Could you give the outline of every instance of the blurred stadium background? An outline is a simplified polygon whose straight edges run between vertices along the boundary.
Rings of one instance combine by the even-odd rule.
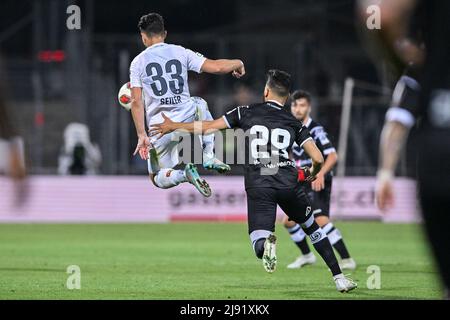
[[[245,61],[248,75],[241,81],[235,81],[232,77],[191,74],[190,79],[191,94],[203,97],[207,100],[214,117],[236,105],[245,105],[259,100],[265,72],[270,68],[280,68],[293,73],[294,87],[310,91],[313,95],[313,117],[327,128],[333,142],[339,148],[340,162],[336,174],[344,176],[372,177],[376,174],[379,138],[393,83],[383,65],[375,66],[369,58],[370,53],[364,48],[354,18],[356,1],[280,1],[275,5],[270,1],[160,1],[150,3],[113,1],[56,1],[52,0],[18,1],[7,0],[1,3],[2,13],[0,40],[2,59],[1,81],[8,92],[9,104],[13,107],[17,126],[25,140],[26,160],[29,173],[36,175],[54,175],[68,170],[61,170],[65,128],[72,123],[83,123],[89,128],[92,147],[96,151],[95,172],[101,175],[146,175],[146,163],[131,155],[135,147],[136,137],[130,114],[117,104],[117,91],[128,79],[129,62],[143,49],[136,25],[139,17],[146,12],[156,11],[164,15],[169,35],[167,41],[185,46],[212,58],[227,57],[238,57]],[[73,3],[79,5],[82,13],[82,30],[68,30],[66,8]],[[349,94],[351,98],[349,117],[342,118],[345,83],[350,78],[354,84]],[[414,158],[405,152],[398,173],[403,176],[411,175]],[[242,167],[233,167],[232,175],[242,175]]]
[[[147,179],[146,163],[131,155],[135,147],[136,137],[130,114],[117,103],[117,91],[127,81],[130,61],[143,49],[137,27],[138,17],[149,12],[158,12],[164,16],[168,33],[167,42],[179,44],[213,58],[241,58],[246,64],[247,76],[238,82],[230,76],[190,75],[191,95],[199,95],[207,100],[213,116],[219,116],[230,107],[260,101],[264,74],[269,68],[278,68],[291,72],[295,87],[310,91],[313,95],[313,117],[326,127],[341,159],[333,192],[332,213],[337,218],[413,222],[417,221],[415,186],[411,178],[415,160],[407,147],[397,173],[404,178],[396,181],[399,192],[395,208],[382,217],[374,205],[374,184],[377,167],[379,137],[392,92],[393,81],[383,65],[374,65],[355,23],[355,1],[349,0],[207,1],[172,0],[168,1],[44,0],[3,0],[0,5],[0,82],[6,89],[9,106],[13,109],[16,125],[24,139],[27,169],[31,176],[29,205],[14,209],[9,205],[13,190],[5,179],[1,179],[0,222],[157,222],[186,220],[245,221],[246,208],[240,167],[233,167],[231,177],[209,177],[215,195],[210,199],[203,199],[187,186],[166,190],[155,189]],[[97,145],[101,158],[96,174],[88,178],[61,176],[58,167],[64,143],[64,131],[70,123],[83,123],[89,128],[92,145]],[[72,4],[80,5],[82,15],[82,29],[69,31],[66,27],[66,8]],[[3,242],[10,243],[17,237],[40,242],[39,233],[31,235],[18,226],[5,227]],[[399,228],[399,237],[407,241],[420,242],[415,228]],[[434,271],[429,271],[429,277],[421,280],[426,290],[413,297],[437,297],[436,291],[428,292],[427,283],[434,283]],[[349,97],[350,117],[342,118],[346,83]],[[360,232],[350,237],[350,247],[361,242],[366,232]],[[357,250],[363,257],[362,266],[371,264],[363,248]],[[419,270],[429,270],[428,260],[418,260]],[[242,224],[240,241],[247,251],[245,229]],[[406,285],[403,290],[390,296],[396,298],[408,296]],[[422,257],[422,246],[410,256]],[[394,257],[402,253],[402,246],[390,253]],[[358,224],[346,228],[344,224],[341,228],[351,233]],[[388,276],[397,276],[405,270],[397,270]],[[372,228],[366,225],[363,229],[370,233]],[[246,259],[253,258],[249,249]]]
[[[8,86],[10,101],[20,119],[17,123],[26,139],[27,159],[31,174],[55,174],[64,129],[71,121],[88,124],[92,141],[99,144],[103,158],[100,170],[101,174],[146,174],[146,168],[141,162],[129,157],[135,146],[135,137],[129,115],[117,105],[116,94],[122,83],[127,82],[129,62],[143,49],[137,29],[137,20],[145,12],[156,11],[164,15],[169,34],[168,42],[177,43],[202,53],[208,57],[240,57],[246,64],[248,75],[241,82],[229,77],[192,74],[190,78],[191,94],[202,96],[207,100],[214,115],[218,116],[233,105],[248,103],[259,99],[265,72],[271,66],[290,71],[294,78],[294,87],[309,90],[314,96],[314,117],[325,125],[337,144],[340,132],[341,108],[345,80],[349,77],[356,79],[346,167],[347,175],[371,176],[376,172],[378,139],[375,133],[381,130],[385,111],[389,103],[391,87],[388,77],[377,71],[361,43],[354,20],[354,1],[278,1],[275,6],[272,1],[154,1],[150,3],[114,1],[54,1],[50,0],[24,1],[5,0],[1,3],[2,14],[0,42],[3,68],[0,79]],[[66,27],[66,8],[73,3],[80,5],[82,12],[82,29],[69,31]]]

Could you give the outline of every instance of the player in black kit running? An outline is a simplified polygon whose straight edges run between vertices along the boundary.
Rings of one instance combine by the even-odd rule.
[[[338,291],[347,292],[357,287],[356,283],[343,275],[327,235],[316,223],[311,208],[311,204],[304,190],[298,181],[298,173],[294,162],[289,159],[289,153],[295,141],[312,158],[312,167],[305,171],[311,180],[319,170],[324,160],[308,131],[292,114],[283,108],[289,96],[291,85],[291,78],[288,73],[277,70],[270,70],[267,75],[264,97],[265,102],[246,106],[237,107],[228,112],[221,118],[211,121],[184,123],[176,123],[165,117],[164,123],[153,126],[150,130],[151,135],[159,134],[163,135],[176,130],[184,130],[195,133],[206,132],[229,128],[242,128],[249,139],[245,139],[245,152],[248,160],[245,165],[245,187],[247,195],[249,234],[256,256],[263,260],[263,265],[266,271],[270,273],[276,269],[276,238],[274,234],[277,204],[281,207],[290,219],[301,225],[305,232],[310,238],[312,243],[331,271]]]
[[[304,187],[312,203],[313,214],[318,225],[326,232],[330,242],[341,258],[340,264],[341,270],[354,270],[356,267],[356,261],[351,257],[340,231],[330,220],[330,205],[333,174],[333,168],[337,161],[338,156],[336,150],[332,144],[324,127],[320,124],[311,118],[312,102],[311,96],[307,91],[301,90],[297,90],[291,96],[291,112],[297,120],[304,124],[313,138],[325,161],[320,171],[313,182],[308,182],[304,183]],[[301,226],[286,218],[284,224],[292,239],[300,250],[302,254],[293,262],[287,266],[290,269],[300,268],[306,265],[316,263],[316,256],[311,252],[306,237],[306,235]],[[301,147],[294,144],[292,150],[292,157],[299,169],[306,167],[311,165],[311,160]]]

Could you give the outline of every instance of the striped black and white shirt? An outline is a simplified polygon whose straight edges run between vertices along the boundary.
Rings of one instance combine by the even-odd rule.
[[[317,146],[323,155],[324,159],[331,153],[336,152],[336,150],[329,139],[328,135],[323,126],[310,118],[305,125],[305,126],[309,131]],[[292,150],[292,155],[296,163],[296,167],[312,166],[312,161],[302,148],[295,144],[294,143]],[[332,172],[328,172],[326,176],[327,178],[332,176]]]

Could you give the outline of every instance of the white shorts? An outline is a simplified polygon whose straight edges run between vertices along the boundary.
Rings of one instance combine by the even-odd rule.
[[[150,138],[153,147],[150,151],[150,156],[147,161],[149,174],[156,174],[160,169],[173,168],[180,163],[178,146],[182,133],[176,132],[171,133],[163,136],[159,139],[155,137]],[[198,97],[191,97],[192,102],[192,115],[182,122],[190,122],[198,120],[202,120],[205,109],[208,110],[206,101]]]

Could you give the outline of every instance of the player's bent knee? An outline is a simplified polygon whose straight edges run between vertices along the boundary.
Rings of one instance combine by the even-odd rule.
[[[158,171],[158,172],[154,174],[150,174],[151,178],[151,180],[156,187],[162,189],[167,189],[172,187],[172,185],[167,185],[167,181],[165,184],[164,178],[164,174],[161,174],[161,171]]]
[[[326,216],[317,216],[315,219],[315,220],[320,227],[322,227],[329,223],[330,221],[328,217]]]
[[[156,183],[155,180],[155,175],[157,174],[150,173],[149,176],[150,181],[151,181],[154,186],[159,187]]]
[[[156,180],[157,176],[158,173],[154,173],[156,174],[149,174],[150,179],[154,186],[156,186],[158,188],[163,189],[167,189],[167,187],[162,186],[159,184],[158,184]]]
[[[286,215],[286,217],[284,217],[283,223],[286,229],[287,228],[291,228],[298,224],[294,221],[290,220],[289,219]]]

